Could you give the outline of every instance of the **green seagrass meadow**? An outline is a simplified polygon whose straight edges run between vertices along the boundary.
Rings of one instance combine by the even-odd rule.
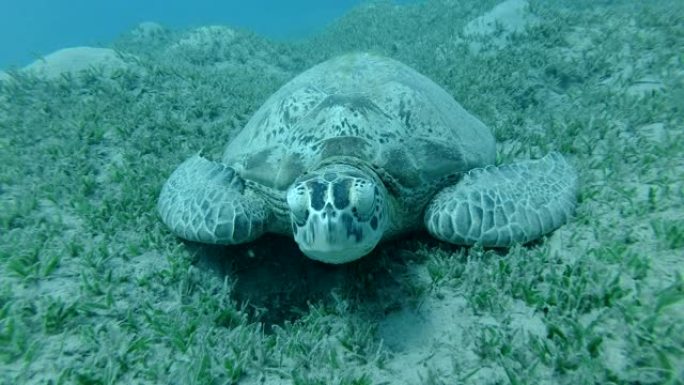
[[[110,43],[117,63],[49,75],[15,67],[0,78],[0,384],[294,384],[298,385],[425,384],[684,384],[684,3],[677,1],[541,1],[473,2],[430,0],[407,6],[378,1],[360,6],[315,35],[296,41],[272,40],[224,25],[175,31],[147,22]],[[395,58],[435,81],[492,130],[497,140],[498,163],[537,157],[559,150],[579,171],[578,210],[570,223],[536,243],[504,249],[453,246],[419,233],[380,246],[362,260],[339,266],[326,265],[304,258],[291,238],[269,235],[249,244],[228,247],[202,245],[180,240],[163,227],[155,208],[161,185],[180,162],[198,152],[219,160],[224,147],[269,95],[302,71],[331,57],[360,50]],[[502,7],[514,5],[518,18],[503,18]]]

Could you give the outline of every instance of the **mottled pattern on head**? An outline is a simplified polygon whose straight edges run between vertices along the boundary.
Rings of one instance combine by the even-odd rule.
[[[287,199],[291,212],[293,234],[302,251],[311,258],[330,263],[341,263],[356,259],[372,250],[382,237],[388,222],[388,211],[385,188],[371,179],[360,170],[342,165],[331,165],[299,179],[290,189],[287,194]]]
[[[312,170],[327,159],[336,156],[345,156],[384,171],[408,190],[426,186],[450,173],[458,172],[493,163],[495,156],[494,137],[482,123],[464,110],[453,98],[432,81],[405,65],[393,60],[368,54],[350,54],[321,63],[293,79],[267,100],[245,127],[226,148],[223,161],[236,167],[244,177],[269,187],[284,191],[304,172]]]

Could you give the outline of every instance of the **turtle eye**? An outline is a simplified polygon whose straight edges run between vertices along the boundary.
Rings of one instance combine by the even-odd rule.
[[[363,180],[357,179],[354,183],[350,196],[352,212],[359,220],[364,221],[370,219],[375,212],[376,198],[376,190],[374,184]]]
[[[309,213],[309,195],[306,188],[302,183],[288,190],[286,199],[289,206],[292,218],[295,223],[300,226],[304,225],[308,219]]]

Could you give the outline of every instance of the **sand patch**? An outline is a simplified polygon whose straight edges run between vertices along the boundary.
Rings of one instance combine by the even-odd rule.
[[[161,25],[157,23],[149,21],[140,23],[136,28],[131,31],[131,35],[133,36],[134,40],[141,41],[149,40],[153,40],[166,35],[168,31]]]
[[[125,70],[130,68],[130,64],[126,61],[122,55],[111,49],[88,47],[83,46],[60,49],[24,67],[21,71],[48,79],[53,79],[58,78],[64,74],[75,74],[79,72],[91,69],[101,70],[105,75],[110,76],[118,70]]]
[[[508,37],[512,34],[524,31],[530,23],[534,22],[536,18],[528,11],[529,5],[526,0],[507,0],[499,4],[483,15],[470,21],[463,29],[463,34],[468,37],[487,37],[492,44],[499,47],[506,45]],[[477,49],[481,48],[479,43],[472,43],[470,48]]]
[[[235,41],[237,34],[234,30],[228,27],[220,26],[205,26],[190,31],[175,43],[170,46],[168,50],[171,54],[185,53],[186,54],[209,54],[222,47],[230,46]]]
[[[443,300],[431,296],[424,301],[419,308],[405,308],[388,316],[379,323],[378,334],[393,355],[387,364],[388,369],[394,374],[392,383],[412,384],[423,383],[431,376],[439,376],[443,378],[454,378],[454,375],[467,377],[466,383],[489,384],[504,383],[508,380],[503,366],[484,361],[480,355],[483,328],[498,329],[510,331],[514,338],[525,340],[531,336],[542,337],[546,334],[546,327],[540,315],[520,301],[511,302],[506,319],[502,321],[489,315],[479,315],[474,313],[466,298],[455,293],[445,293]]]

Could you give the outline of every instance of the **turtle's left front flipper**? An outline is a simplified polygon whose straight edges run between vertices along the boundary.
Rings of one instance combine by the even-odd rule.
[[[479,244],[489,247],[506,247],[516,243],[525,243],[538,238],[560,227],[573,215],[576,203],[577,175],[575,169],[558,153],[551,153],[544,158],[496,167],[492,166],[470,171],[456,184],[445,189],[437,194],[426,210],[425,221],[428,231],[437,238],[450,243],[466,245]]]
[[[237,244],[251,241],[265,233],[270,212],[262,199],[246,188],[244,181],[233,168],[206,159],[196,154],[184,162],[173,172],[163,187],[159,197],[157,208],[163,221],[173,233],[182,238],[192,241],[215,244]]]

